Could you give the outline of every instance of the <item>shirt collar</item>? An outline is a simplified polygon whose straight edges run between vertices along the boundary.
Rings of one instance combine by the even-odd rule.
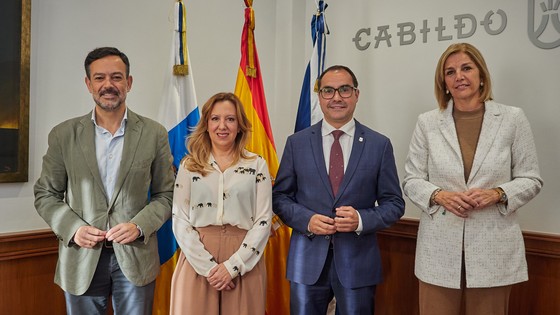
[[[355,128],[356,124],[354,119],[351,119],[351,120],[340,128],[338,130],[342,131],[346,134],[352,136],[354,135]],[[322,137],[323,136],[329,135],[333,132],[331,131],[337,130],[336,128],[331,125],[325,120],[323,119],[321,130]]]
[[[127,120],[127,118],[128,108],[125,108],[125,112],[123,118],[121,122],[121,129],[124,126]],[[91,119],[94,124],[99,127],[96,121],[96,114],[95,108],[92,112]]]

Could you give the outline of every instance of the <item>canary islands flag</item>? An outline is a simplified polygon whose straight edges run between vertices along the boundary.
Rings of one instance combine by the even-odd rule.
[[[247,145],[247,149],[261,156],[266,159],[272,179],[275,179],[279,165],[268,114],[261,73],[254,37],[255,21],[252,0],[244,0],[246,6],[245,11],[245,21],[241,41],[241,59],[234,93],[240,98],[248,117],[252,124],[252,133]],[[288,252],[291,229],[282,223],[278,218],[274,216],[273,221],[274,230],[267,245],[264,257],[267,270],[267,299],[266,314],[271,315],[280,315],[289,314],[289,282],[285,279],[286,259]]]
[[[320,121],[323,117],[318,100],[317,80],[324,69],[326,53],[326,35],[329,34],[325,19],[325,10],[328,5],[322,0],[318,1],[317,13],[312,17],[311,26],[311,32],[313,49],[311,57],[306,69],[301,91],[295,127],[295,132],[302,130]]]
[[[186,138],[196,125],[201,117],[196,102],[196,97],[192,72],[192,68],[189,68],[190,62],[187,46],[186,35],[186,10],[182,0],[178,0],[175,6],[173,40],[169,67],[164,83],[164,90],[159,115],[159,121],[168,129],[169,142],[174,160],[173,164],[176,171],[181,160],[187,153],[186,144]],[[157,234],[161,267],[161,271],[156,281],[156,285],[153,310],[153,314],[169,314],[169,308],[171,280],[179,254],[178,246],[172,231],[171,218],[160,229]]]

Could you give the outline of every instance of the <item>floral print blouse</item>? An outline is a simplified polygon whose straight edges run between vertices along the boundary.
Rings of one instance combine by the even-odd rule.
[[[196,227],[219,226],[228,224],[248,231],[240,248],[223,264],[232,276],[243,275],[251,270],[258,262],[262,256],[270,234],[272,213],[272,184],[266,161],[261,157],[246,150],[248,156],[254,156],[254,159],[243,159],[221,172],[212,155],[209,161],[214,170],[205,176],[198,173],[188,171],[181,162],[175,184],[172,210],[173,216],[173,231],[181,249],[189,262],[198,274],[207,277],[211,269],[218,264],[201,242]]]

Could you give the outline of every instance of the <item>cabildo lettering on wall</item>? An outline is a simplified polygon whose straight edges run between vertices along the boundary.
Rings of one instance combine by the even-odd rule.
[[[499,35],[507,28],[507,15],[504,10],[499,9],[495,11],[489,10],[479,22],[474,15],[468,13],[455,15],[453,27],[456,31],[448,30],[448,25],[442,16],[437,19],[437,24],[424,18],[421,26],[417,31],[417,25],[412,22],[403,22],[396,25],[396,34],[400,46],[413,44],[416,40],[417,36],[421,36],[423,43],[427,43],[429,38],[435,37],[439,41],[469,38],[475,34],[479,23],[488,35]],[[533,0],[528,0],[528,36],[531,42],[536,46],[543,49],[552,49],[560,46],[560,21],[559,14],[560,0],[548,0],[538,3]],[[367,50],[373,41],[376,50],[383,41],[387,47],[392,47],[393,34],[390,25],[382,25],[377,27],[377,35],[372,35],[372,28],[360,28],[352,40],[359,51]],[[547,27],[555,29],[547,31],[547,40],[541,38],[547,29]],[[550,37],[556,38],[550,41]],[[433,36],[429,33],[433,31]]]
[[[499,9],[495,12],[489,10],[480,22],[486,32],[491,35],[498,35],[507,27],[507,15],[503,10]],[[470,37],[477,31],[477,20],[475,16],[471,14],[462,14],[454,16],[455,23],[453,27],[457,30],[456,35],[456,39],[462,39]],[[396,34],[398,37],[400,46],[413,44],[417,38],[416,25],[412,22],[397,23],[397,30]],[[356,35],[352,40],[358,50],[364,50],[369,49],[371,42],[371,28],[362,28],[357,31]],[[378,48],[381,42],[385,42],[388,48],[393,46],[391,40],[393,36],[390,32],[390,25],[377,26],[377,35],[373,37],[375,43],[373,48]],[[445,24],[444,18],[439,17],[437,24],[433,29],[438,41],[452,40],[454,38],[452,33]],[[429,35],[432,30],[430,21],[424,19],[421,28],[417,31],[422,37],[422,42],[427,43]]]

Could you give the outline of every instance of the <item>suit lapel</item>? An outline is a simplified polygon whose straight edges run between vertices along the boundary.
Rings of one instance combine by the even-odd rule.
[[[90,114],[83,117],[80,121],[80,125],[77,129],[77,134],[78,144],[83,154],[85,161],[85,163],[93,176],[94,180],[98,187],[107,196],[100,174],[96,156],[95,143],[95,126],[91,119],[91,111]]]
[[[486,102],[485,113],[483,119],[482,126],[477,145],[469,178],[467,182],[470,182],[474,177],[481,167],[483,162],[491,149],[502,121],[503,117],[496,105],[492,102]]]
[[[310,139],[310,143],[313,156],[315,164],[317,168],[317,172],[319,175],[324,185],[325,189],[329,192],[329,196],[332,196],[332,189],[328,175],[327,170],[325,163],[323,149],[323,141],[321,131],[322,121],[313,126],[311,131],[312,135]]]
[[[439,128],[442,135],[447,144],[451,147],[454,154],[456,158],[460,163],[461,168],[464,169],[461,152],[458,139],[456,130],[455,125],[452,114],[453,104],[451,100],[447,107],[444,111],[440,113]]]
[[[127,120],[125,129],[123,150],[121,163],[120,164],[117,179],[115,183],[114,191],[110,205],[111,207],[120,192],[127,176],[133,163],[136,152],[139,146],[143,125],[136,114],[129,109],[127,110]]]

